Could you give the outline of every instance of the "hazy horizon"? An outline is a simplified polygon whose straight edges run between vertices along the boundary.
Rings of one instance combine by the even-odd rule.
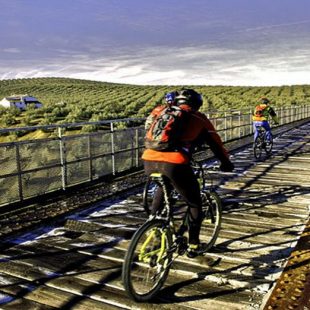
[[[219,0],[215,2],[211,0],[158,0],[154,3],[146,0],[129,0],[125,3],[120,0],[26,0],[1,1],[0,15],[0,79],[43,77],[64,77],[118,83],[145,85],[220,85],[243,86],[271,86],[309,84],[310,76],[310,2],[305,0],[251,0]]]

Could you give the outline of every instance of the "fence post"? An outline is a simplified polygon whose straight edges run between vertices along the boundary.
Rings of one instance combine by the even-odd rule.
[[[239,131],[238,129],[239,134],[239,138],[241,138],[241,110],[239,110],[238,113],[238,123]]]
[[[115,154],[114,137],[114,126],[112,121],[110,124],[111,140],[111,152],[112,168],[112,174],[114,175],[116,174],[115,163]]]
[[[290,119],[290,123],[294,122],[294,108],[292,105],[290,111],[292,112],[290,112],[291,114],[290,117],[291,115]]]
[[[20,157],[19,144],[17,143],[15,144],[16,150],[16,161],[18,177],[18,181],[19,197],[20,201],[23,201],[23,194],[22,181],[22,177],[21,164]]]
[[[224,130],[225,143],[227,140],[227,113],[225,110],[224,115],[224,126],[225,132]]]
[[[135,151],[136,157],[136,167],[140,166],[139,165],[139,132],[137,127],[135,130],[135,145],[136,153]]]
[[[250,109],[249,112],[249,124],[250,128],[249,131],[252,136],[253,133],[253,126],[252,113],[252,109]]]
[[[231,110],[230,113],[230,139],[232,139],[234,137],[233,132],[233,116]]]
[[[91,182],[93,180],[92,165],[93,167],[92,162],[92,157],[91,142],[91,135],[88,135],[88,149],[89,165],[89,178]]]
[[[62,131],[62,127],[58,127],[58,136],[59,142],[60,160],[61,167],[62,185],[62,189],[64,190],[66,189],[67,181],[67,173],[66,158],[65,154],[66,152],[64,143],[63,138]]]

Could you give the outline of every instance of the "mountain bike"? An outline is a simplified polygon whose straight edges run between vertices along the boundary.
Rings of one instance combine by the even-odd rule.
[[[187,230],[187,224],[188,208],[183,203],[179,204],[180,200],[175,190],[171,190],[171,185],[169,179],[160,173],[152,173],[146,184],[144,192],[144,208],[149,211],[150,203],[148,195],[152,196],[157,187],[162,187],[164,198],[164,204],[162,209],[157,211],[156,215],[150,215],[147,221],[136,231],[131,240],[127,251],[125,257],[122,270],[122,278],[125,289],[128,295],[134,300],[140,302],[145,302],[150,300],[156,296],[164,284],[169,273],[170,268],[173,262],[177,257],[186,253],[188,245],[187,237],[184,235]],[[216,192],[207,188],[205,184],[204,170],[200,164],[196,164],[192,166],[200,183],[202,200],[203,218],[200,237],[206,245],[205,251],[208,251],[215,243],[220,230],[222,211],[221,202],[220,198]]]
[[[260,159],[262,155],[263,150],[265,150],[266,155],[270,155],[272,151],[273,145],[273,139],[271,133],[269,138],[267,138],[266,131],[264,127],[262,126],[256,126],[256,130],[258,131],[258,134],[254,142],[253,147],[254,156],[256,159]]]

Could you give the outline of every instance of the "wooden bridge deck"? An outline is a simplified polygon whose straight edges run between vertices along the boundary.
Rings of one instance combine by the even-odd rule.
[[[216,170],[210,172],[214,179],[224,203],[222,228],[214,250],[205,256],[194,259],[183,257],[178,258],[172,267],[166,284],[157,299],[152,303],[135,303],[126,296],[121,281],[121,268],[124,255],[133,232],[147,219],[141,207],[141,187],[115,198],[105,199],[89,208],[67,217],[59,221],[16,236],[12,236],[3,240],[0,258],[0,309],[157,309],[158,303],[162,309],[259,309],[264,307],[293,250],[309,220],[310,192],[310,122],[276,137],[273,155],[258,162],[254,162],[251,147],[244,148],[233,154],[233,159],[237,170],[233,173],[222,173]],[[276,309],[274,305],[269,304],[270,309]]]

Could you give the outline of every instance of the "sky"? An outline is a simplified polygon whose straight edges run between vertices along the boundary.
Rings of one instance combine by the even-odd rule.
[[[43,77],[65,77],[110,82],[144,85],[211,85],[272,86],[302,84],[309,84],[310,78],[310,0],[304,0],[0,0],[0,80],[7,79]]]

